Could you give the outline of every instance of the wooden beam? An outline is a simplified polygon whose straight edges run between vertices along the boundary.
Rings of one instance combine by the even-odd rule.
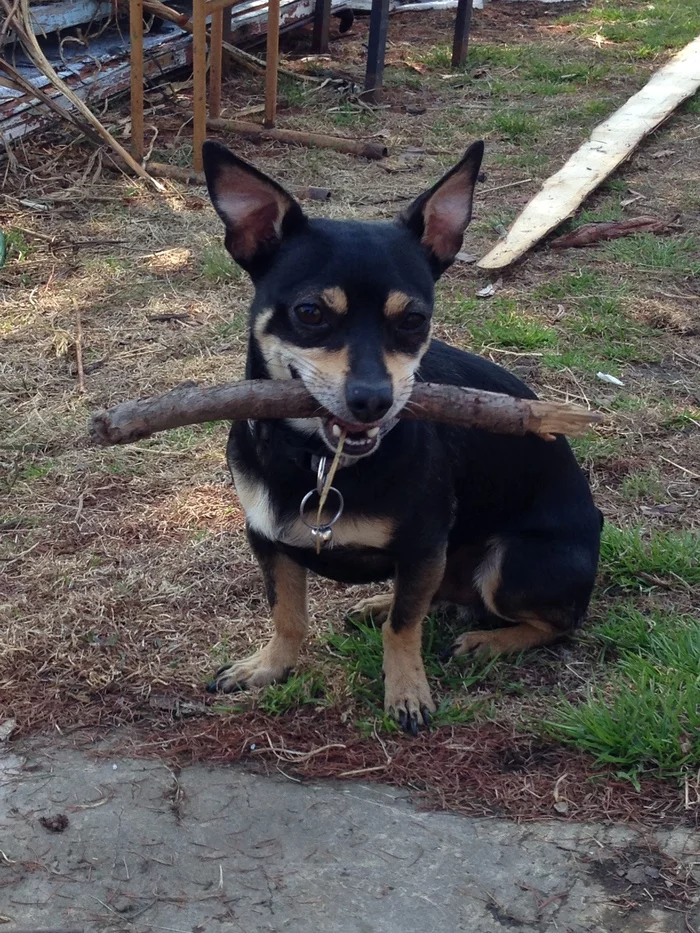
[[[315,4],[312,43],[312,52],[319,54],[324,54],[328,52],[329,46],[330,21],[331,17],[331,0],[316,0]]]
[[[280,4],[280,0],[268,0],[268,11],[265,83],[265,104],[264,125],[267,129],[274,127],[276,118],[279,56]]]
[[[452,68],[464,67],[467,57],[473,5],[473,0],[458,0],[458,4],[453,43],[452,60]]]
[[[193,163],[195,171],[203,171],[202,147],[206,137],[207,102],[206,95],[207,47],[206,24],[206,5],[205,0],[194,0],[192,26],[193,44]]]
[[[130,0],[129,12],[130,24],[130,53],[131,75],[130,81],[131,103],[131,151],[135,161],[141,163],[144,151],[144,57],[143,0]]]
[[[506,237],[477,263],[483,269],[502,269],[513,263],[572,214],[592,191],[631,155],[640,142],[668,118],[678,106],[700,88],[700,35],[653,75],[648,83],[609,118],[594,129],[588,141],[574,153],[561,170],[547,180],[540,191],[516,219]]]
[[[222,50],[224,43],[231,45],[233,40],[232,17],[232,11],[230,7],[223,11],[224,18],[223,23]],[[231,66],[232,62],[229,55],[222,56],[222,75],[227,76],[231,71]]]
[[[390,0],[372,0],[370,19],[368,51],[365,84],[364,99],[373,102],[378,101],[382,88],[388,27],[389,7]]]
[[[222,57],[224,10],[220,9],[213,13],[211,19],[210,64],[209,109],[210,116],[215,117],[220,116],[221,108],[222,64]]]

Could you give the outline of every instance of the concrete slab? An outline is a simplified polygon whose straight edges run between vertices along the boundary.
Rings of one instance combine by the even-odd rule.
[[[318,930],[327,933],[511,933],[515,930],[567,933],[685,933],[700,926],[697,904],[688,913],[665,910],[643,892],[659,871],[636,856],[657,850],[691,866],[700,851],[700,838],[688,831],[649,834],[623,827],[557,822],[516,825],[502,820],[480,820],[416,810],[397,789],[356,784],[302,785],[284,777],[268,778],[237,768],[193,766],[178,772],[159,761],[111,759],[108,748],[97,749],[104,757],[69,748],[13,747],[12,755],[0,744],[0,924],[4,933],[30,929],[194,933],[307,933]],[[635,852],[636,875],[626,872],[624,854]]]

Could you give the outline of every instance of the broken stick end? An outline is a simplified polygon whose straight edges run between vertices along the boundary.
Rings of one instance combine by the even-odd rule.
[[[538,401],[533,403],[533,426],[529,429],[548,440],[554,435],[560,434],[572,437],[579,437],[585,435],[593,425],[602,423],[606,418],[602,413],[563,403]]]

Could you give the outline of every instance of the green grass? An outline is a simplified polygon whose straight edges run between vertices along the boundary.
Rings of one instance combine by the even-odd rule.
[[[650,498],[657,502],[667,499],[659,471],[655,467],[645,471],[631,473],[623,478],[620,489],[622,496],[630,501],[634,501]]]
[[[612,282],[590,269],[583,268],[573,273],[568,273],[538,287],[532,295],[537,299],[567,301],[566,313],[559,325],[565,336],[566,350],[556,354],[549,354],[542,359],[543,365],[553,368],[567,367],[594,373],[601,370],[617,375],[615,364],[630,362],[655,362],[661,357],[659,351],[650,338],[655,334],[652,329],[629,317],[625,312],[626,287]]]
[[[294,674],[284,683],[274,684],[265,688],[258,702],[258,708],[272,716],[279,716],[306,705],[322,706],[327,704],[326,694],[327,690],[325,679],[322,672],[317,669]]]
[[[222,284],[238,280],[241,275],[241,270],[233,261],[224,246],[218,242],[208,244],[203,250],[201,257],[201,272],[204,279],[211,284]]]
[[[436,726],[470,722],[483,708],[483,702],[470,700],[467,692],[469,688],[485,680],[498,662],[494,659],[475,658],[461,659],[444,664],[438,660],[440,651],[451,644],[455,633],[448,625],[438,623],[432,615],[423,625],[423,655],[426,673],[434,694],[445,694],[432,720]],[[383,646],[381,628],[366,623],[353,623],[351,632],[331,632],[327,640],[333,655],[346,670],[348,688],[359,708],[373,710],[374,718],[359,724],[367,727],[369,722],[381,721],[383,728],[390,730],[397,728],[395,722],[384,715],[383,706],[384,688],[382,670]]]
[[[607,259],[645,271],[662,271],[683,276],[700,276],[700,239],[692,235],[681,237],[661,237],[646,233],[609,242],[601,245],[601,252]]]
[[[700,625],[690,616],[656,613],[645,615],[632,607],[622,607],[611,614],[593,633],[602,645],[604,654],[612,650],[617,657],[605,683],[593,685],[582,703],[562,701],[545,727],[550,734],[593,755],[599,765],[613,766],[617,772],[637,785],[642,774],[651,773],[664,778],[680,780],[686,773],[696,773],[700,765]]]
[[[692,586],[700,585],[700,533],[688,531],[653,531],[646,533],[640,528],[619,528],[606,523],[601,540],[601,573],[611,582],[623,587],[645,590],[654,585],[654,578],[667,583],[680,582]]]
[[[336,127],[347,127],[347,128],[368,126],[375,119],[371,112],[346,102],[340,105],[337,110],[330,113],[331,120]]]
[[[475,342],[479,342],[484,346],[525,350],[537,350],[555,345],[557,341],[557,336],[554,330],[526,317],[520,311],[498,311],[494,316],[480,324],[471,325],[469,329]]]
[[[551,299],[561,299],[575,296],[599,294],[601,289],[601,279],[599,274],[592,270],[582,269],[576,272],[568,273],[541,285],[533,293],[535,297]]]
[[[526,141],[532,141],[541,133],[543,126],[542,120],[522,110],[512,109],[508,110],[497,111],[486,121],[483,128],[497,131],[504,138],[518,145]]]
[[[586,10],[577,11],[561,18],[560,22],[573,24],[580,27],[580,33],[587,38],[599,36],[610,42],[632,46],[631,50],[639,57],[650,57],[664,51],[681,47],[694,39],[698,31],[699,12],[697,0],[657,0],[653,3],[643,2],[634,3],[629,0],[600,0],[596,5]]]
[[[663,427],[671,430],[682,431],[694,431],[700,429],[700,408],[693,408],[691,409],[684,409],[676,412],[664,419],[662,423]]]
[[[29,258],[34,251],[34,247],[28,243],[23,233],[19,230],[11,229],[4,235],[5,257],[5,262],[15,261],[20,262]]]
[[[571,438],[569,442],[579,462],[583,465],[587,465],[604,462],[619,456],[622,450],[622,440],[617,437],[606,437],[592,432],[577,438]]]

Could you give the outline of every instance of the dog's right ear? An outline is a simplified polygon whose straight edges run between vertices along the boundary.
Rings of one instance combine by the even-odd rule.
[[[252,166],[234,155],[226,146],[208,140],[203,146],[204,171],[211,201],[226,227],[225,245],[235,261],[253,276],[262,271],[284,237],[302,228],[307,222],[302,209],[293,197],[274,181]]]

